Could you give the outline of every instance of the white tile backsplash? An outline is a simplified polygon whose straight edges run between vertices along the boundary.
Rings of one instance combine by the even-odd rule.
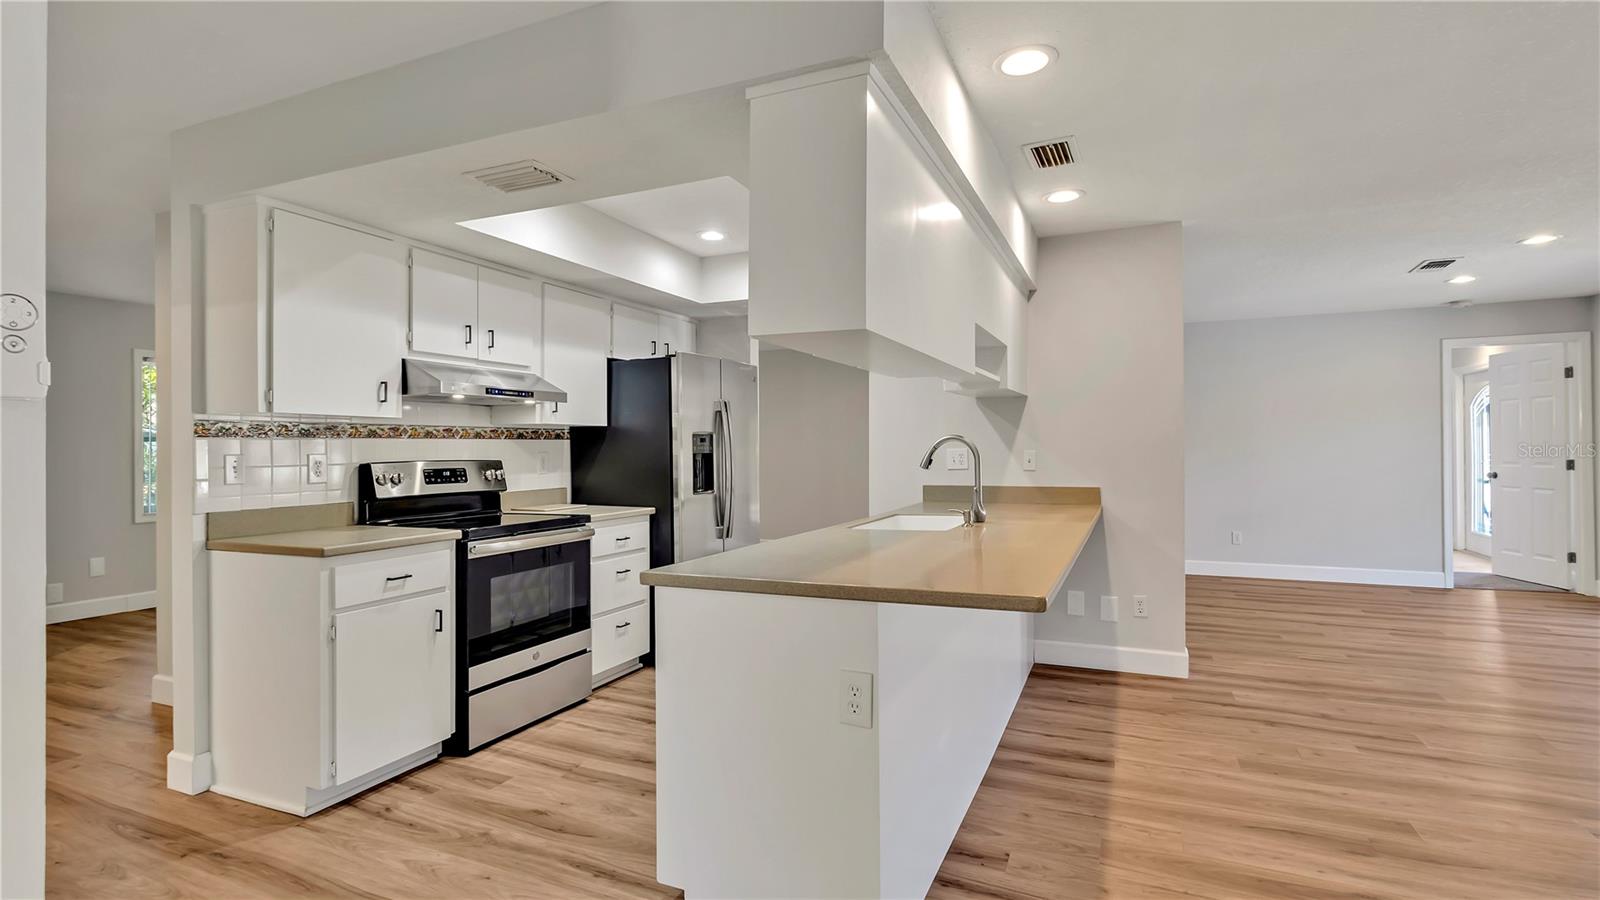
[[[249,467],[260,467],[272,465],[271,440],[262,438],[251,438],[241,440],[243,465]]]
[[[295,439],[272,439],[271,444],[271,463],[274,467],[304,464],[300,458],[299,441]]]

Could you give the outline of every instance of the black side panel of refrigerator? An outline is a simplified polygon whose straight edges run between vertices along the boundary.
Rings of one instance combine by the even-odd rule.
[[[651,567],[657,567],[673,563],[673,523],[671,358],[654,357],[645,359],[608,361],[608,426],[571,427],[572,502],[602,505],[649,505],[657,510],[651,518]]]

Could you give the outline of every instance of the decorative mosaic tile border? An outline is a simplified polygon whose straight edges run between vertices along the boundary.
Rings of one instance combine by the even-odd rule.
[[[283,438],[316,439],[321,438],[424,439],[569,440],[569,433],[565,427],[549,426],[491,426],[268,421],[216,420],[197,418],[194,423],[194,437],[239,438]]]

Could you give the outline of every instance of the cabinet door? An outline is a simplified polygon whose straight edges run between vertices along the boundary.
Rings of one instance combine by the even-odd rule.
[[[506,365],[523,366],[539,370],[541,363],[541,300],[534,292],[534,281],[480,266],[478,273],[478,323],[482,334],[478,338],[478,358],[483,361]]]
[[[483,342],[478,332],[479,304],[479,272],[475,264],[421,249],[412,249],[411,254],[411,347],[413,351],[473,358],[477,358]]]
[[[405,351],[406,279],[404,247],[386,238],[281,210],[272,211],[271,382],[273,412],[281,413],[394,418],[400,416],[401,359]]]
[[[604,425],[607,421],[607,357],[611,324],[610,305],[608,301],[551,284],[543,286],[544,345],[543,377],[569,394],[568,403],[546,404],[546,423],[572,425]]]
[[[678,352],[695,352],[695,327],[693,322],[672,316],[661,315],[659,332],[663,355]]]
[[[612,304],[612,339],[611,356],[620,359],[631,359],[644,358],[662,354],[659,332],[659,315],[619,304]]]
[[[344,783],[440,742],[453,733],[453,604],[448,590],[334,614],[334,735],[336,783]]]

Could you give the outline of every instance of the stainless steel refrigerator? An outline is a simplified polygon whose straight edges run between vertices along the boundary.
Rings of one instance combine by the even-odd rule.
[[[608,361],[608,426],[571,428],[572,498],[575,503],[654,506],[657,511],[651,520],[651,567],[689,560],[759,541],[757,368],[709,356],[680,353],[671,356]]]

